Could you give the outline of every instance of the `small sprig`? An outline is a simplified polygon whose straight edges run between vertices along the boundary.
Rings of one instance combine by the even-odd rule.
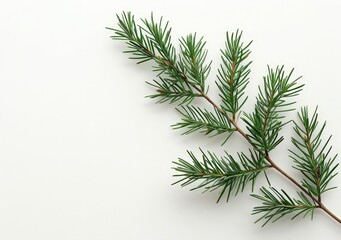
[[[320,209],[341,224],[341,220],[324,205],[321,197],[323,193],[334,188],[329,186],[337,173],[336,155],[331,154],[330,137],[326,141],[322,140],[325,124],[319,129],[317,111],[310,117],[306,107],[299,112],[299,122],[294,122],[294,131],[297,135],[291,139],[295,149],[289,151],[295,167],[303,174],[300,182],[284,171],[269,155],[284,139],[281,132],[283,126],[294,120],[285,120],[286,114],[295,109],[295,97],[300,93],[303,87],[298,78],[293,78],[293,70],[286,74],[283,66],[273,69],[268,66],[268,73],[263,79],[263,86],[259,88],[254,111],[250,113],[240,111],[248,97],[245,92],[249,79],[251,61],[249,61],[251,40],[248,44],[243,44],[241,31],[226,34],[225,49],[221,50],[222,63],[218,71],[217,82],[221,103],[217,104],[209,97],[207,79],[211,69],[211,62],[206,62],[207,54],[205,47],[206,42],[195,34],[190,34],[179,39],[180,53],[177,54],[171,38],[171,27],[161,19],[155,22],[153,15],[148,19],[142,19],[142,25],[136,24],[132,14],[123,12],[118,18],[118,29],[108,28],[114,31],[113,39],[126,42],[132,58],[139,62],[154,61],[153,68],[159,78],[148,84],[154,88],[156,93],[149,96],[158,100],[159,103],[178,103],[177,109],[181,116],[181,121],[172,126],[176,129],[184,129],[183,135],[198,131],[210,136],[226,134],[226,139],[223,144],[236,132],[251,145],[248,153],[238,152],[235,159],[230,152],[219,158],[212,152],[202,152],[201,162],[191,151],[187,151],[192,161],[187,161],[181,158],[175,162],[175,177],[180,177],[181,186],[197,184],[192,190],[201,188],[205,191],[220,190],[218,201],[226,194],[226,199],[243,191],[250,182],[253,192],[256,180],[263,172],[270,185],[266,172],[271,169],[283,176],[298,189],[298,198],[291,197],[285,190],[279,191],[272,187],[260,187],[260,193],[250,195],[262,201],[262,205],[254,208],[253,214],[262,214],[258,221],[265,220],[264,225],[271,220],[275,221],[292,213],[294,218],[301,214],[313,216],[315,210]],[[196,98],[206,100],[211,106],[213,110],[189,104]],[[244,132],[237,122],[240,113],[248,131]]]
[[[173,184],[181,183],[182,187],[186,186],[198,181],[201,181],[197,186],[191,189],[192,190],[203,188],[207,191],[213,191],[220,188],[220,193],[217,202],[219,202],[222,196],[226,193],[226,201],[228,201],[232,193],[236,195],[244,190],[245,186],[250,182],[252,183],[252,190],[256,179],[257,175],[272,166],[266,165],[264,157],[260,153],[250,151],[250,157],[243,153],[238,153],[239,163],[229,154],[225,152],[226,155],[220,158],[213,153],[209,152],[206,153],[201,150],[202,156],[202,162],[199,161],[192,152],[188,151],[188,153],[192,160],[192,163],[180,158],[178,162],[173,163],[177,166],[173,169],[181,173],[173,176],[177,177],[181,177],[181,179]]]
[[[188,77],[188,81],[191,83],[199,86],[201,90],[205,92],[205,81],[209,74],[211,67],[211,62],[206,65],[207,50],[204,48],[206,43],[202,36],[198,41],[195,34],[191,34],[187,36],[180,39],[180,46],[182,55],[181,56],[179,64],[180,68]]]
[[[232,119],[235,119],[238,112],[247,100],[247,97],[245,97],[245,89],[250,81],[248,77],[251,71],[249,67],[252,62],[247,60],[251,52],[248,47],[251,45],[252,41],[244,46],[244,44],[241,39],[243,33],[237,30],[236,33],[229,34],[229,32],[226,33],[226,38],[225,49],[221,51],[221,59],[223,63],[218,71],[218,81],[216,83],[220,91],[219,95],[223,101],[222,108],[226,111],[232,114]]]
[[[125,41],[128,46],[128,50],[123,52],[131,54],[130,58],[138,60],[138,64],[148,61],[153,59],[155,55],[154,46],[150,38],[147,38],[143,33],[143,28],[135,23],[135,19],[133,15],[129,12],[127,13],[123,12],[121,16],[117,15],[118,23],[118,29],[106,28],[114,31],[115,35],[112,36],[112,39],[117,40],[121,40]]]
[[[204,110],[198,107],[190,106],[183,106],[179,109],[178,107],[177,111],[183,116],[182,121],[175,124],[173,126],[174,129],[180,129],[184,128],[188,129],[182,134],[189,134],[196,131],[200,131],[206,135],[210,135],[213,136],[222,134],[227,133],[227,136],[223,144],[226,142],[235,130],[232,125],[228,117],[217,110],[213,113],[205,109]]]
[[[262,151],[271,152],[284,138],[278,134],[282,128],[287,123],[282,121],[284,117],[283,113],[296,109],[291,106],[296,103],[292,98],[298,95],[304,85],[302,84],[297,84],[300,77],[293,80],[291,78],[293,71],[292,69],[288,75],[285,75],[284,66],[278,67],[274,70],[268,67],[268,75],[264,77],[262,90],[259,86],[259,93],[256,100],[256,104],[254,112],[250,114],[245,113],[243,119],[250,133],[248,136],[251,140],[252,144]]]
[[[191,103],[195,97],[201,97],[201,94],[197,93],[194,92],[193,89],[188,86],[185,82],[181,81],[175,81],[172,79],[166,77],[164,78],[160,76],[159,75],[159,80],[153,80],[153,82],[152,83],[148,82],[146,83],[148,84],[156,89],[156,93],[148,96],[147,97],[158,99],[157,103],[164,103],[166,102],[173,103],[177,102],[182,105],[186,105]]]
[[[253,208],[253,214],[263,214],[256,222],[263,220],[265,220],[264,224],[261,226],[265,226],[272,218],[274,222],[283,217],[289,214],[295,214],[291,219],[293,219],[302,214],[304,217],[309,214],[311,214],[311,219],[313,219],[313,215],[314,211],[317,207],[314,203],[309,200],[303,192],[297,192],[299,199],[291,198],[284,190],[278,191],[273,187],[269,187],[270,191],[264,187],[261,188],[262,195],[252,194],[250,195],[262,201],[264,205]]]
[[[304,106],[298,114],[300,122],[298,123],[295,122],[294,130],[298,138],[293,137],[292,142],[297,151],[289,150],[291,153],[291,157],[295,164],[294,168],[298,169],[303,175],[302,186],[306,188],[311,194],[317,197],[320,202],[321,200],[321,195],[325,192],[336,187],[328,187],[329,183],[337,174],[336,169],[339,164],[335,164],[336,155],[329,157],[332,148],[329,144],[331,136],[324,143],[322,139],[322,135],[326,125],[325,122],[319,130],[318,127],[318,120],[317,107],[310,119],[309,115],[308,108]]]
[[[157,22],[155,22],[154,18],[152,13],[150,20],[146,19],[143,19],[144,26],[139,29],[143,29],[145,34],[146,34],[146,39],[151,43],[152,49],[152,50],[156,49],[161,56],[162,59],[167,61],[169,66],[169,64],[174,64],[176,61],[176,51],[174,47],[171,42],[171,28],[169,28],[169,22],[163,23],[163,18],[162,18]],[[163,70],[161,67],[161,71]],[[162,68],[162,63],[161,66]]]

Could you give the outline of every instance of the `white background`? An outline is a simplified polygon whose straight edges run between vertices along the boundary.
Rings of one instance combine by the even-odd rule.
[[[200,134],[180,136],[181,131],[173,131],[170,126],[180,118],[171,105],[154,105],[155,101],[143,97],[153,92],[144,82],[155,78],[149,64],[137,66],[123,54],[124,44],[110,40],[111,32],[104,27],[116,27],[115,14],[125,10],[132,10],[137,18],[146,17],[153,11],[156,17],[164,16],[172,24],[174,44],[180,36],[193,32],[205,36],[213,69],[209,80],[212,98],[217,99],[214,82],[219,59],[219,49],[223,47],[226,31],[244,30],[244,41],[253,40],[251,82],[247,90],[250,97],[244,110],[252,109],[257,85],[261,83],[267,64],[274,66],[284,64],[288,71],[295,66],[295,76],[303,75],[305,90],[298,99],[298,106],[308,105],[314,108],[318,103],[321,120],[328,119],[327,134],[333,134],[334,153],[341,152],[340,101],[341,27],[341,4],[336,1],[181,1],[177,0],[167,1],[89,1],[81,0],[55,1],[41,0],[33,1],[1,0],[0,8],[0,240],[19,239],[64,239],[118,239],[123,240],[148,239],[244,239],[339,239],[341,227],[324,213],[317,211],[314,220],[299,218],[291,222],[288,218],[263,228],[254,222],[258,217],[249,215],[258,201],[249,197],[250,189],[226,203],[215,204],[218,193],[203,194],[171,185],[174,180],[171,160],[186,156],[186,148],[198,153],[198,147],[220,153],[222,138],[207,138]],[[296,177],[300,176],[291,167],[291,162],[287,155],[292,131],[289,125],[285,130],[286,141],[271,154],[277,163]],[[337,215],[341,216],[341,189],[339,188],[324,195],[325,204]],[[297,190],[277,173],[268,172],[273,185],[293,193]],[[247,147],[237,134],[223,149],[232,153]],[[341,186],[341,177],[337,176],[332,184]],[[264,179],[260,179],[257,186],[265,184]],[[288,117],[297,118],[294,112]]]

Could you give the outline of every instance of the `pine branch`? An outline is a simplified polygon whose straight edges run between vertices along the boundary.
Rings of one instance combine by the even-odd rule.
[[[331,136],[324,143],[322,139],[322,135],[326,125],[326,123],[323,124],[321,128],[318,128],[318,118],[317,107],[312,116],[309,118],[308,108],[304,106],[298,114],[300,123],[293,122],[295,123],[294,130],[298,138],[292,138],[292,142],[298,152],[298,154],[292,150],[288,150],[291,152],[291,157],[295,164],[295,168],[299,170],[303,175],[302,185],[312,194],[318,197],[318,200],[321,201],[321,195],[325,192],[336,187],[328,187],[328,185],[333,178],[337,175],[336,169],[339,165],[334,163],[337,156],[328,157],[332,148],[329,143]]]
[[[280,67],[277,67],[276,70],[268,68],[268,75],[264,78],[263,89],[259,88],[259,93],[256,101],[257,101],[254,112],[250,114],[245,113],[243,119],[246,124],[250,134],[248,136],[255,147],[260,150],[268,152],[272,150],[283,140],[283,136],[279,136],[279,132],[286,123],[281,120],[284,118],[283,113],[295,110],[291,106],[296,102],[290,99],[298,95],[304,85],[299,85],[298,81],[300,77],[290,82],[293,70],[287,75],[285,75],[284,66]]]
[[[250,157],[243,153],[238,153],[239,163],[232,156],[225,152],[227,155],[220,158],[213,153],[209,152],[206,153],[201,150],[202,154],[202,162],[199,161],[192,152],[188,151],[188,153],[192,159],[192,163],[180,158],[178,162],[173,163],[177,166],[174,168],[179,174],[173,175],[176,177],[181,177],[181,179],[173,184],[181,183],[182,187],[186,186],[198,181],[202,181],[196,186],[190,190],[195,190],[203,187],[205,191],[213,191],[219,189],[221,189],[217,202],[219,202],[222,196],[226,193],[226,200],[228,201],[232,193],[236,195],[244,190],[245,186],[250,182],[252,183],[252,190],[254,185],[256,177],[262,172],[271,166],[265,164],[264,156],[256,152],[250,151]]]
[[[248,78],[250,71],[249,67],[252,61],[246,62],[246,60],[251,52],[248,47],[251,45],[252,41],[245,46],[241,40],[242,32],[236,31],[238,32],[232,34],[226,33],[226,38],[225,49],[220,51],[222,55],[221,58],[223,63],[218,71],[218,75],[217,77],[219,81],[216,83],[220,91],[220,96],[223,102],[222,107],[224,110],[232,114],[232,119],[235,119],[237,113],[245,103],[248,97],[244,97],[246,87],[249,82],[249,78]]]
[[[180,129],[184,128],[188,129],[182,134],[188,134],[196,131],[200,131],[206,135],[216,136],[222,134],[227,133],[227,136],[223,144],[226,142],[235,130],[232,125],[228,117],[215,109],[215,113],[210,112],[204,108],[204,110],[198,107],[190,106],[182,106],[181,109],[177,109],[179,113],[183,116],[182,121],[173,125],[173,129]]]
[[[255,207],[252,214],[263,214],[256,222],[263,220],[266,222],[261,226],[265,226],[272,218],[274,222],[283,217],[289,214],[296,214],[291,218],[293,219],[302,214],[304,217],[309,214],[311,214],[311,219],[313,219],[314,210],[318,207],[307,198],[303,192],[297,192],[299,199],[292,198],[283,190],[279,191],[272,187],[270,187],[270,191],[264,187],[261,188],[262,195],[252,194],[250,195],[252,196],[262,201],[263,201],[262,206]]]
[[[227,200],[232,193],[238,194],[251,180],[252,184],[260,172],[264,172],[266,177],[266,168],[272,168],[291,182],[300,190],[298,200],[288,196],[284,191],[280,192],[270,189],[274,194],[262,188],[263,196],[254,195],[268,204],[267,208],[256,208],[259,213],[265,213],[261,219],[268,220],[286,215],[292,212],[301,213],[311,212],[316,208],[321,209],[340,224],[341,220],[324,205],[321,200],[321,194],[330,189],[327,185],[336,174],[335,158],[327,158],[331,147],[328,147],[329,139],[323,144],[320,138],[324,127],[306,142],[307,138],[303,138],[305,132],[295,123],[298,140],[293,140],[294,146],[299,147],[299,154],[292,152],[297,168],[303,173],[304,179],[301,184],[276,164],[271,158],[269,154],[284,138],[280,135],[280,130],[288,121],[284,122],[284,113],[293,110],[293,97],[299,94],[303,86],[298,83],[298,79],[291,80],[292,71],[286,76],[282,67],[277,67],[275,70],[268,68],[268,74],[264,79],[264,87],[260,88],[256,101],[255,110],[251,113],[244,113],[243,119],[249,132],[247,135],[237,123],[236,117],[248,97],[244,97],[250,71],[249,66],[251,62],[245,61],[250,54],[249,43],[245,47],[241,41],[241,33],[227,34],[227,41],[222,56],[223,63],[218,72],[218,86],[222,102],[221,106],[217,104],[208,96],[206,80],[210,71],[211,63],[206,63],[207,50],[204,49],[205,43],[201,37],[198,41],[195,34],[180,39],[181,52],[178,56],[171,42],[171,28],[161,20],[155,21],[152,15],[150,20],[142,19],[143,25],[136,25],[132,13],[123,13],[118,19],[118,29],[108,28],[115,32],[113,39],[125,41],[133,58],[141,62],[152,60],[159,79],[149,84],[155,88],[157,94],[152,94],[150,98],[158,98],[158,102],[178,102],[180,106],[180,113],[183,117],[181,122],[172,127],[177,128],[187,128],[185,134],[200,131],[210,135],[227,134],[227,138],[235,131],[251,144],[253,149],[248,157],[243,153],[238,153],[240,159],[236,160],[228,154],[223,158],[219,158],[213,153],[203,153],[203,161],[199,162],[193,154],[189,151],[193,164],[179,158],[175,168],[183,178],[179,181],[184,185],[188,185],[197,181],[203,181],[194,189],[201,188],[209,190],[221,189],[219,199],[227,192]],[[214,112],[192,106],[187,106],[196,96],[206,100],[213,106]],[[304,147],[310,146],[314,153],[314,158]],[[315,161],[306,162],[308,156]]]

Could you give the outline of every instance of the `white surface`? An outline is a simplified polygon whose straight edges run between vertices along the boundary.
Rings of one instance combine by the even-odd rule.
[[[186,149],[196,150],[200,147],[220,152],[221,139],[208,139],[201,135],[181,136],[179,131],[172,131],[170,127],[179,117],[169,105],[155,105],[152,100],[143,97],[152,91],[144,82],[154,78],[149,65],[136,65],[121,53],[125,48],[122,43],[110,41],[111,32],[104,28],[116,26],[115,14],[127,9],[133,11],[137,17],[148,17],[151,11],[169,20],[174,29],[173,39],[194,31],[206,37],[210,57],[216,67],[219,63],[219,49],[223,47],[226,30],[243,29],[245,40],[254,40],[252,47],[252,73],[248,93],[250,97],[246,110],[253,106],[256,86],[261,83],[267,64],[273,66],[285,64],[287,69],[296,66],[296,76],[302,75],[306,86],[298,105],[319,105],[321,119],[328,119],[327,133],[333,133],[334,152],[341,152],[340,101],[341,28],[341,4],[336,1],[169,1],[70,1],[32,1],[2,0],[0,6],[0,240],[87,239],[118,239],[123,240],[148,239],[243,239],[318,239],[339,240],[341,226],[321,212],[317,212],[313,223],[309,219],[285,220],[261,228],[259,224],[252,224],[257,219],[249,213],[258,202],[245,193],[231,200],[230,204],[215,204],[217,193],[203,194],[171,185],[174,180],[171,161],[186,156]],[[341,188],[326,194],[324,203],[341,217]],[[273,155],[279,164],[292,173],[291,162],[285,155],[290,143],[286,140]],[[285,179],[270,173],[276,187],[296,191]],[[246,146],[237,135],[226,148],[233,152]],[[216,71],[213,67],[210,82],[213,95]],[[341,176],[332,183],[341,187]],[[287,139],[293,133],[287,127]]]

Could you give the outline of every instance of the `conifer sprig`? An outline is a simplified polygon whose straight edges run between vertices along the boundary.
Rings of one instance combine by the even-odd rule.
[[[201,150],[202,156],[202,162],[200,162],[192,152],[188,151],[189,156],[192,160],[192,163],[180,158],[178,162],[173,163],[177,166],[173,169],[181,173],[173,175],[176,177],[181,177],[181,179],[173,184],[180,183],[183,187],[198,181],[201,181],[197,186],[191,189],[192,190],[203,188],[207,191],[211,191],[219,189],[220,193],[217,202],[219,202],[225,192],[226,194],[226,201],[228,201],[232,193],[236,195],[244,190],[245,186],[250,182],[252,183],[252,190],[256,179],[257,175],[272,166],[265,164],[265,159],[263,155],[257,152],[249,151],[250,157],[243,153],[238,153],[239,162],[237,161],[229,154],[225,152],[225,156],[219,158],[214,153],[208,152],[206,153]]]
[[[206,135],[214,136],[226,133],[227,135],[225,140],[223,144],[226,142],[235,130],[232,125],[229,118],[216,109],[214,109],[214,113],[210,112],[206,109],[202,109],[198,107],[190,106],[181,106],[181,108],[177,108],[177,110],[182,116],[181,122],[179,122],[173,125],[173,129],[181,129],[183,128],[188,129],[182,134],[189,134],[196,131],[200,131]]]
[[[198,85],[203,92],[205,92],[205,81],[209,74],[211,67],[211,62],[206,65],[206,59],[208,51],[204,48],[206,43],[202,37],[198,40],[195,34],[189,34],[189,35],[180,39],[180,45],[182,56],[181,54],[179,65],[182,70],[188,77],[188,81],[193,84]]]
[[[250,195],[262,201],[263,203],[262,205],[254,208],[253,214],[263,214],[256,222],[264,220],[265,221],[263,225],[264,226],[273,219],[273,223],[274,222],[283,217],[289,214],[295,214],[291,219],[293,219],[302,214],[304,217],[309,214],[311,214],[311,219],[313,219],[313,214],[315,209],[318,208],[303,192],[297,192],[299,199],[291,198],[284,190],[278,191],[273,187],[269,187],[270,190],[262,186],[261,191],[262,195],[252,194]]]
[[[321,128],[318,128],[318,120],[317,107],[311,117],[309,117],[308,107],[304,107],[298,114],[300,122],[298,123],[295,122],[294,130],[297,136],[292,138],[292,142],[295,147],[296,152],[292,150],[289,150],[292,158],[295,164],[294,168],[298,169],[303,175],[302,186],[306,188],[311,194],[317,197],[321,202],[321,195],[325,192],[334,188],[329,186],[329,182],[337,175],[336,169],[339,164],[335,164],[335,160],[338,155],[329,156],[332,148],[329,144],[331,136],[323,143],[322,136],[326,123],[323,124]]]
[[[176,52],[175,48],[172,44],[171,39],[171,29],[168,22],[164,23],[162,16],[159,21],[155,22],[153,15],[152,13],[150,20],[146,19],[142,19],[144,26],[138,27],[143,30],[145,34],[145,38],[151,43],[152,50],[156,49],[161,56],[161,58],[169,64],[175,64],[176,60]],[[143,32],[141,34],[143,37]]]
[[[159,76],[159,80],[153,80],[153,82],[147,82],[147,85],[148,84],[156,89],[156,93],[146,96],[148,97],[157,99],[157,103],[164,103],[166,102],[173,103],[177,102],[181,105],[185,105],[189,104],[194,100],[192,99],[203,96],[199,93],[194,92],[192,88],[187,84],[183,81],[174,81],[174,80],[167,77],[168,76],[164,77]]]
[[[229,32],[226,33],[226,38],[225,49],[221,51],[221,59],[223,63],[221,65],[217,76],[218,80],[216,83],[220,91],[219,95],[221,98],[223,103],[221,108],[232,114],[232,119],[235,119],[238,112],[247,100],[247,97],[245,97],[245,89],[249,81],[249,75],[251,71],[249,67],[252,62],[247,60],[251,52],[248,47],[251,45],[252,41],[245,45],[241,40],[242,34],[238,29],[235,33],[229,34]]]
[[[293,218],[299,215],[313,214],[316,209],[321,209],[341,225],[341,219],[333,213],[323,204],[321,194],[335,187],[330,187],[330,183],[337,173],[336,155],[331,156],[330,138],[325,141],[321,140],[325,125],[318,129],[317,110],[310,118],[307,108],[303,108],[299,114],[299,123],[294,122],[294,131],[297,136],[291,139],[295,149],[290,150],[290,156],[294,162],[294,167],[303,174],[301,183],[284,171],[270,156],[270,152],[278,146],[283,140],[281,132],[283,126],[293,120],[284,120],[285,114],[293,110],[295,102],[293,98],[301,92],[303,84],[299,83],[300,77],[292,78],[293,70],[286,74],[284,70],[284,66],[273,69],[268,66],[268,72],[263,81],[263,86],[259,88],[254,111],[250,113],[242,112],[242,118],[249,132],[244,132],[238,124],[237,119],[246,100],[245,91],[249,81],[250,68],[249,49],[251,42],[245,45],[242,40],[242,32],[227,33],[225,49],[221,51],[222,63],[219,70],[216,83],[220,92],[221,104],[215,103],[208,95],[208,86],[206,82],[211,69],[211,62],[206,62],[207,52],[205,46],[206,42],[195,34],[190,34],[179,39],[180,53],[177,54],[171,38],[171,27],[161,19],[155,22],[153,15],[149,19],[142,19],[142,25],[136,24],[132,14],[123,12],[118,18],[118,29],[108,28],[114,31],[113,39],[126,42],[132,58],[141,63],[150,60],[154,61],[154,69],[157,73],[157,79],[149,83],[157,92],[148,97],[157,98],[159,102],[179,103],[177,109],[182,116],[181,121],[172,126],[176,129],[184,129],[186,134],[198,131],[210,136],[226,134],[225,143],[234,132],[238,132],[249,143],[252,148],[247,154],[239,151],[237,160],[228,152],[222,158],[211,152],[202,152],[202,161],[198,160],[192,152],[188,151],[191,161],[180,159],[174,162],[174,169],[179,173],[173,176],[182,178],[177,182],[184,186],[197,184],[193,189],[202,188],[206,191],[220,190],[218,202],[226,192],[227,201],[232,194],[237,194],[245,189],[246,185],[251,182],[253,191],[256,178],[263,172],[269,182],[266,171],[272,169],[282,175],[298,188],[298,198],[293,198],[283,190],[279,191],[272,187],[268,188],[260,187],[260,194],[252,194],[253,197],[262,201],[262,205],[254,208],[253,214],[262,214],[258,221],[265,220],[264,225],[271,220],[276,220],[289,214],[294,214]],[[213,111],[189,104],[195,98],[205,99],[213,107]]]
[[[131,54],[130,58],[138,60],[138,64],[154,59],[155,53],[154,49],[154,45],[150,39],[143,34],[143,29],[141,26],[137,26],[134,16],[129,12],[127,13],[123,12],[121,16],[117,15],[118,23],[119,29],[107,28],[114,31],[115,35],[112,36],[112,39],[117,40],[121,40],[125,41],[128,46],[128,50],[123,52]]]
[[[268,67],[268,73],[263,80],[263,89],[259,87],[259,92],[256,100],[256,104],[254,112],[250,114],[245,113],[243,119],[249,131],[248,135],[252,142],[259,150],[269,152],[275,148],[279,143],[283,141],[283,137],[279,135],[281,129],[286,122],[282,122],[284,117],[283,113],[291,111],[295,109],[292,105],[296,102],[292,98],[298,95],[301,90],[302,90],[303,84],[297,84],[300,77],[293,80],[291,78],[293,70],[286,76],[283,65],[282,67],[278,67],[274,70]]]

